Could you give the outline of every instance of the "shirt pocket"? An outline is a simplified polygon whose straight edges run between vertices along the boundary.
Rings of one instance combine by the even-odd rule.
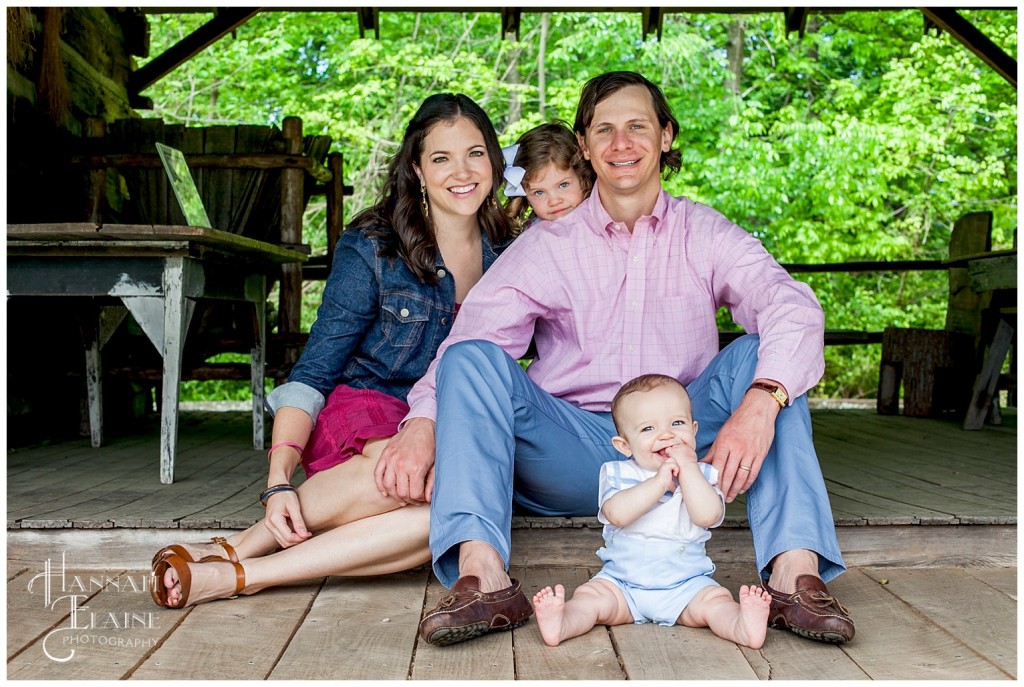
[[[418,346],[422,343],[430,317],[430,305],[423,300],[407,294],[388,294],[383,298],[381,318],[381,331],[388,343],[392,346],[399,348],[406,348]]]

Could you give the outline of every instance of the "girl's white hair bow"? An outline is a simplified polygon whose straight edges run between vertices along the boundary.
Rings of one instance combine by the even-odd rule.
[[[503,175],[506,181],[504,192],[507,197],[525,196],[526,192],[522,187],[522,183],[525,176],[525,170],[513,164],[519,148],[519,144],[513,144],[513,145],[502,148],[502,153],[505,164]]]

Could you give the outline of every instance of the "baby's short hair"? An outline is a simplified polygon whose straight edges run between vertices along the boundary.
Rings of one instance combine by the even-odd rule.
[[[621,435],[621,430],[619,426],[619,414],[621,403],[626,396],[634,393],[651,391],[659,387],[674,385],[678,387],[685,396],[689,397],[684,385],[676,379],[668,375],[653,373],[641,375],[625,383],[614,396],[611,405],[611,414],[617,432]]]

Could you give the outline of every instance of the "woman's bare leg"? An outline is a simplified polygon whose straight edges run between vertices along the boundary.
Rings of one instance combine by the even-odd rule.
[[[243,594],[251,594],[268,587],[324,576],[358,576],[384,574],[405,570],[427,562],[432,558],[428,543],[429,527],[429,505],[401,507],[372,517],[363,518],[328,530],[299,544],[261,557],[243,560],[246,582]],[[192,580],[189,604],[227,596],[235,589],[235,573],[233,565],[224,564],[189,564]],[[162,581],[167,588],[170,605],[176,604],[180,596],[178,577],[173,569],[168,569]]]
[[[367,441],[363,454],[358,454],[341,464],[315,474],[297,488],[304,520],[313,534],[320,534],[335,527],[364,518],[394,510],[400,505],[397,501],[381,495],[376,489],[373,472],[380,454],[388,439]],[[241,560],[263,556],[280,548],[277,541],[262,519],[245,530],[228,536],[227,541],[236,551]],[[215,543],[200,544],[182,543],[196,561],[205,556],[224,556],[224,549]]]

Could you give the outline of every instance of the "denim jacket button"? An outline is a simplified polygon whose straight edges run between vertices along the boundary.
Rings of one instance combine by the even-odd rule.
[[[410,312],[407,308],[402,308],[399,313],[402,318],[405,318],[409,316]]]
[[[444,278],[446,275],[446,271],[443,269],[438,269],[437,273],[436,273],[439,278]]]
[[[445,326],[447,325],[449,321],[447,317],[442,317],[440,323]]]

